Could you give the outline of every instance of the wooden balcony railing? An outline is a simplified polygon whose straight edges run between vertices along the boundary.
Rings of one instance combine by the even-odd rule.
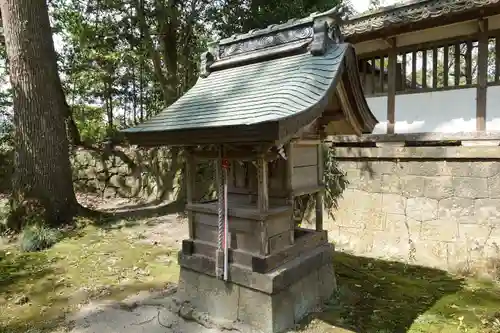
[[[382,53],[363,54],[359,58],[360,77],[367,97],[378,96],[388,96],[388,111],[387,117],[388,123],[387,133],[394,133],[394,121],[395,95],[466,88],[477,88],[477,108],[476,112],[477,130],[485,130],[486,95],[487,85],[498,85],[500,81],[500,31],[488,31],[484,21],[480,21],[481,32],[467,38],[451,39],[399,48],[394,46]]]

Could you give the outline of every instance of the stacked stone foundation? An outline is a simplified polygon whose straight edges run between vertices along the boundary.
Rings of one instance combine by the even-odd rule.
[[[333,258],[334,250],[332,245],[327,244],[306,252],[282,265],[278,268],[265,274],[253,272],[251,270],[234,265],[230,266],[230,274],[227,282],[215,277],[215,262],[202,256],[179,253],[179,263],[181,267],[179,282],[179,296],[182,301],[188,301],[198,311],[207,313],[211,317],[221,320],[239,322],[251,326],[256,332],[271,333],[279,333],[291,328],[316,307],[331,297],[336,288],[336,282],[333,264]]]

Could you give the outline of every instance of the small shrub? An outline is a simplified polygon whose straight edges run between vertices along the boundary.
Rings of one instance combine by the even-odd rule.
[[[60,238],[60,232],[57,230],[49,228],[42,226],[33,225],[26,228],[22,233],[20,240],[20,246],[22,251],[27,252],[31,252],[40,251],[48,248],[54,245]]]

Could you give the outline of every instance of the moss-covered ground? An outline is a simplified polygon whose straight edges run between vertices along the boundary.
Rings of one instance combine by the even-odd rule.
[[[49,331],[62,324],[65,315],[77,311],[79,307],[90,299],[122,299],[141,290],[160,289],[177,280],[178,272],[175,255],[176,249],[144,239],[144,232],[148,226],[140,223],[121,227],[105,228],[87,223],[71,233],[52,248],[36,253],[21,253],[13,243],[0,248],[0,332],[16,333]],[[324,311],[311,314],[297,329],[302,332],[433,333],[451,333],[455,332],[488,333],[500,332],[500,285],[494,282],[459,278],[440,270],[339,253],[335,260],[339,289],[338,293],[327,305]]]
[[[331,300],[323,312],[313,314],[302,324],[305,330],[311,329],[315,332],[355,332],[378,333],[452,333],[456,332],[481,333],[500,333],[500,284],[494,282],[454,276],[440,270],[394,262],[354,256],[347,254],[338,254],[335,261],[339,288],[337,295]]]
[[[141,290],[157,289],[164,288],[167,283],[176,282],[178,274],[174,250],[141,240],[141,233],[135,233],[127,228],[112,228],[108,229],[94,226],[90,224],[69,235],[53,247],[45,251],[33,253],[20,253],[15,245],[7,246],[0,250],[0,333],[26,333],[29,329],[50,330],[59,325],[66,314],[77,310],[80,305],[91,299],[109,298],[122,299]]]

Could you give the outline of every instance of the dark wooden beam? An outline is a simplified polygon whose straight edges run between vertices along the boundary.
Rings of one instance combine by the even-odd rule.
[[[433,88],[437,88],[438,84],[438,48],[436,47],[435,46],[432,50],[432,67],[433,65],[432,72],[432,86]]]
[[[192,151],[186,151],[186,156],[185,175],[186,179],[185,183],[186,189],[186,194],[187,204],[190,205],[193,203],[193,196],[195,184],[196,168],[196,163],[191,152]],[[194,226],[193,215],[192,211],[188,211],[187,215],[188,217],[188,225],[189,239],[194,239]]]
[[[466,80],[466,84],[472,84],[472,51],[473,45],[471,40],[466,41],[466,57],[465,66],[466,64],[465,70]]]
[[[255,125],[227,126],[225,127],[212,127],[192,129],[167,131],[157,131],[123,132],[129,144],[148,147],[163,146],[193,146],[211,144],[244,143],[273,142],[279,138],[279,122],[269,122]]]
[[[324,202],[323,204],[324,196],[324,192],[319,190],[316,194],[316,205],[315,209],[316,219],[315,223],[316,231],[323,231],[323,224]],[[321,143],[317,145],[317,156],[318,178],[318,186],[323,186],[324,167],[323,154],[323,144]]]
[[[461,70],[461,64],[460,47],[460,43],[456,43],[454,46],[454,82],[455,86],[459,86],[460,84]]]
[[[500,35],[495,37],[495,80],[493,81],[498,82],[500,81]]]
[[[443,85],[444,87],[448,87],[449,75],[449,45],[445,43],[444,48],[443,68]]]
[[[397,60],[397,54],[395,46],[395,40],[391,38],[391,43],[392,47],[389,52],[388,69],[388,87],[387,110],[387,122],[388,120],[387,129],[387,134],[394,134],[395,118],[395,106],[396,102],[395,98],[396,94],[396,82]]]
[[[407,54],[405,51],[402,55],[402,67],[401,65],[402,71],[402,85],[401,89],[404,90],[406,87],[407,67],[406,69],[407,63]]]
[[[384,92],[385,73],[385,55],[381,55],[380,57],[379,78],[379,92]]]
[[[376,58],[374,56],[371,60],[371,92],[373,95],[376,91],[375,86],[376,86],[375,75],[375,62]]]
[[[253,161],[263,157],[267,161],[271,161],[276,159],[280,156],[275,152],[271,151],[266,153],[256,151],[246,150],[226,150],[224,154],[224,158],[230,160]],[[218,154],[216,150],[193,150],[193,156],[198,159],[218,159]]]
[[[411,88],[414,89],[416,88],[417,67],[416,63],[417,53],[415,50],[412,53],[412,73]]]
[[[421,49],[422,55],[422,69],[421,71],[422,73],[421,77],[422,81],[422,86],[423,88],[427,88],[427,49],[423,49],[422,51]]]
[[[477,87],[476,110],[476,129],[479,131],[486,131],[486,110],[487,94],[488,72],[488,52],[489,54],[488,45],[489,41],[488,28],[488,21],[482,18],[479,22],[480,32],[481,30],[478,48],[478,72]]]

